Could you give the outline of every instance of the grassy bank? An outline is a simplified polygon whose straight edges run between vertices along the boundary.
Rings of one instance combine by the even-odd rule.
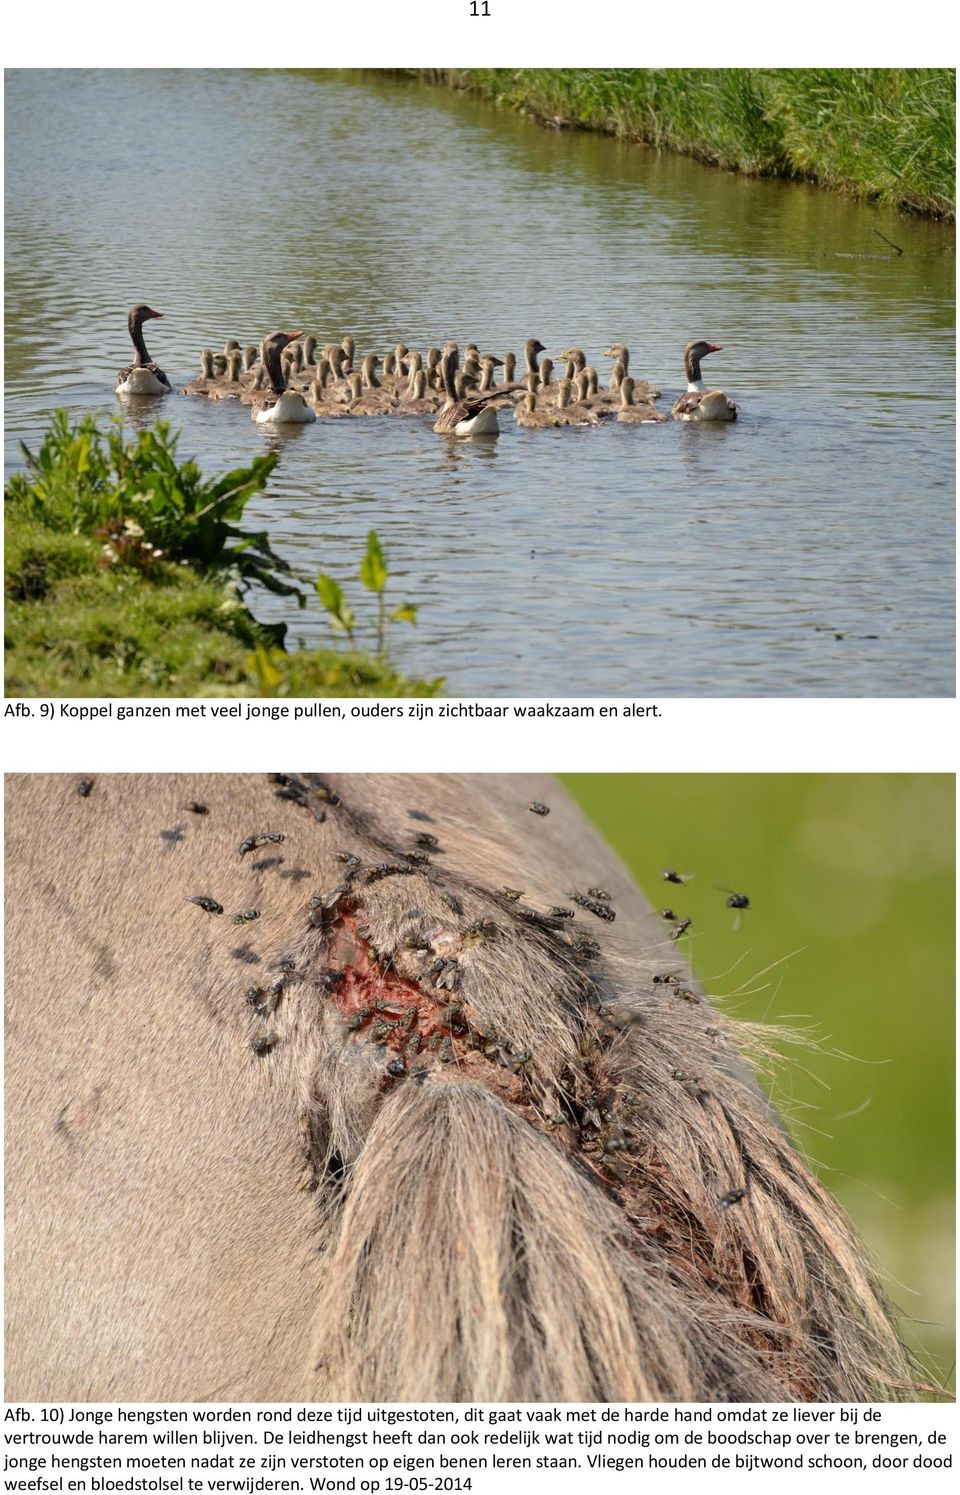
[[[711,164],[748,174],[798,178],[918,213],[952,219],[955,212],[955,72],[945,69],[496,69],[404,70],[438,83],[479,94],[532,115],[551,126],[589,129],[684,153]]]
[[[292,695],[297,696],[397,696],[435,694],[441,683],[407,679],[393,671],[382,650],[287,650],[282,627],[259,625],[244,601],[246,592],[255,582],[305,602],[285,563],[271,551],[267,535],[240,527],[244,505],[265,483],[277,460],[272,454],[211,482],[192,462],[178,463],[175,438],[163,424],[126,444],[119,425],[103,433],[89,417],[73,427],[61,411],[55,417],[38,454],[27,454],[27,471],[12,477],[5,492],[5,674],[7,695],[140,696]]]

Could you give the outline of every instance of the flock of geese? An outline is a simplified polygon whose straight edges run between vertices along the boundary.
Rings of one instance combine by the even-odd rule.
[[[555,366],[538,339],[529,338],[524,347],[525,373],[518,381],[515,354],[481,355],[476,343],[467,345],[461,367],[459,346],[452,341],[423,355],[399,344],[382,358],[370,351],[357,362],[353,337],[321,347],[316,337],[299,331],[272,331],[256,346],[228,340],[222,354],[202,351],[200,375],[180,390],[182,395],[240,400],[258,423],[303,424],[326,418],[433,415],[435,432],[460,437],[498,434],[498,410],[512,408],[518,426],[533,428],[594,425],[611,418],[632,425],[664,422],[668,416],[654,407],[661,390],[629,374],[629,348],[618,342],[605,351],[613,361],[607,389],[601,387],[596,369],[587,365],[582,348],[569,347],[557,355],[566,367],[563,376],[553,380]],[[722,347],[700,339],[687,343],[683,356],[687,388],[671,409],[672,418],[687,421],[735,421],[738,407],[721,390],[704,390],[700,361]],[[149,356],[143,337],[143,322],[164,315],[140,303],[128,313],[128,326],[135,353],[134,363],[118,373],[117,395],[162,395],[173,391],[168,377]],[[496,370],[503,368],[502,383],[496,384]]]

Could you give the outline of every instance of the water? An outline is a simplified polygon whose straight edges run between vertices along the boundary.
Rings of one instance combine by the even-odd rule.
[[[683,385],[680,351],[690,336],[724,344],[704,370],[742,405],[733,427],[665,426],[524,432],[505,419],[500,440],[451,444],[422,420],[339,420],[271,438],[236,403],[167,398],[161,412],[183,430],[180,448],[210,472],[232,468],[277,441],[283,456],[266,492],[246,511],[307,582],[322,568],[358,592],[354,576],[369,527],[377,528],[391,565],[394,598],[420,604],[418,628],[397,625],[390,649],[400,669],[422,676],[446,675],[451,693],[491,695],[952,695],[954,688],[954,245],[951,231],[800,185],[750,181],[607,139],[548,130],[475,101],[367,75],[219,72],[34,71],[7,74],[7,248],[6,461],[18,465],[18,440],[37,443],[50,409],[112,410],[115,371],[130,359],[124,312],[142,298],[166,313],[147,328],[149,348],[175,383],[195,375],[200,347],[256,340],[274,326],[304,327],[324,342],[351,330],[360,349],[434,345],[451,335],[501,353],[537,335],[551,353],[578,342],[607,377],[603,348],[620,339],[631,346],[631,371],[660,383],[666,407]],[[260,593],[252,601],[258,617],[288,619],[292,637],[314,645],[330,638],[324,615]],[[905,249],[897,258],[873,232],[876,227]]]

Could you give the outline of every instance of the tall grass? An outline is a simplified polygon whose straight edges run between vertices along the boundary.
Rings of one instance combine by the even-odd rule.
[[[434,82],[478,93],[555,126],[595,130],[688,154],[711,164],[750,174],[800,178],[906,210],[951,219],[955,212],[955,72],[951,69],[724,69],[474,69],[412,70]]]

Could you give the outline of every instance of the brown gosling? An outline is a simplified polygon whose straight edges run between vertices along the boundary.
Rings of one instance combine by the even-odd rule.
[[[629,348],[622,342],[616,342],[605,350],[605,356],[613,359],[615,363],[621,363],[623,366],[624,376],[629,372]]]
[[[423,362],[422,355],[418,352],[414,352],[408,355],[409,376],[407,382],[407,386],[408,392],[412,393],[416,375],[423,370]]]
[[[240,399],[242,404],[253,404],[256,398],[265,388],[268,382],[265,367],[261,361],[252,372],[252,378],[248,385],[241,392]]]
[[[552,359],[546,358],[541,360],[539,368],[540,376],[540,389],[550,388],[551,378],[554,366]]]
[[[585,366],[586,362],[583,350],[578,347],[570,347],[559,354],[560,359],[566,361],[566,377],[574,381],[576,376]]]
[[[305,368],[308,368],[314,364],[317,345],[317,338],[311,334],[304,339],[303,348],[303,363]]]
[[[502,366],[502,361],[494,356],[488,355],[481,359],[481,376],[479,388],[479,393],[486,393],[494,388],[494,372],[496,368]]]
[[[325,378],[322,372],[319,376],[311,382],[309,393],[309,399],[318,417],[335,419],[349,416],[350,412],[348,405],[330,399]],[[321,362],[321,369],[325,368],[329,379],[329,362],[325,357]]]
[[[370,352],[363,358],[361,369],[361,375],[364,386],[369,389],[381,389],[382,385],[376,373],[376,369],[380,361],[376,353]]]
[[[631,376],[625,376],[621,381],[619,390],[621,405],[617,417],[618,422],[632,424],[649,424],[665,422],[667,418],[665,414],[657,411],[651,404],[636,404],[634,400],[635,382]]]
[[[413,377],[412,388],[397,407],[396,413],[400,415],[410,415],[433,414],[437,408],[437,402],[435,398],[427,395],[427,372],[421,368],[414,373]]]
[[[617,390],[622,379],[629,374],[630,349],[623,343],[619,341],[606,350],[606,355],[615,359],[614,369],[611,375],[610,388],[613,393]],[[641,403],[649,403],[659,398],[661,391],[649,381],[634,378],[634,392],[636,400]],[[614,378],[618,365],[623,367],[615,386]]]
[[[512,352],[507,352],[504,356],[503,362],[504,374],[504,383],[508,384],[514,382],[516,367],[516,355]]]
[[[224,377],[210,392],[210,397],[214,399],[224,399],[239,398],[241,394],[240,378],[242,363],[242,353],[238,347],[230,353]]]
[[[554,428],[566,423],[560,418],[557,409],[538,408],[537,394],[529,390],[524,397],[522,405],[515,410],[515,419],[517,424],[524,428],[536,429]]]
[[[355,341],[351,334],[347,334],[342,338],[340,346],[343,354],[343,363],[342,365],[344,374],[348,373],[352,371],[353,362],[355,351]]]
[[[580,404],[571,404],[574,388],[573,381],[566,377],[558,383],[558,412],[562,425],[599,425],[599,417],[596,413]],[[584,389],[586,386],[586,377],[582,370],[577,379],[584,379]]]
[[[332,345],[325,353],[330,364],[334,379],[338,381],[345,379],[352,370],[347,363],[347,356],[343,348],[337,345]]]
[[[527,373],[534,372],[539,373],[537,358],[539,353],[544,352],[544,346],[538,339],[532,338],[525,343],[524,352],[526,363],[526,369]]]
[[[214,382],[213,355],[212,350],[204,349],[201,353],[200,376],[181,388],[180,393],[184,395],[208,395]]]
[[[348,408],[350,416],[376,416],[390,413],[397,403],[382,387],[378,381],[364,390],[364,371],[354,371],[348,376],[349,398]],[[376,354],[369,354],[364,360],[364,369],[368,364],[370,359],[376,359]],[[376,378],[371,367],[370,372]]]
[[[441,350],[432,346],[428,351],[427,358],[427,370],[428,386],[442,393],[442,381],[439,368],[441,356]]]
[[[259,355],[259,351],[256,345],[249,344],[245,346],[243,350],[243,368],[244,372],[248,372],[256,365]]]

